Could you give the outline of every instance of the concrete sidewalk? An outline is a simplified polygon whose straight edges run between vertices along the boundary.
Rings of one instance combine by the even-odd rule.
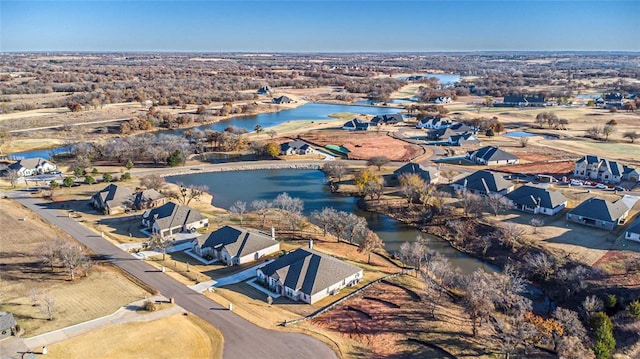
[[[272,262],[274,260],[269,260],[254,266],[246,269],[242,271],[232,275],[215,280],[205,281],[192,286],[189,286],[189,288],[199,293],[203,293],[211,287],[220,287],[233,284],[239,283],[247,280],[256,276],[256,270]]]
[[[146,299],[130,303],[130,304],[120,308],[112,314],[106,316],[70,326],[29,338],[17,338],[13,337],[9,340],[0,341],[0,358],[20,357],[22,353],[30,351],[40,353],[42,347],[57,343],[75,337],[112,325],[134,322],[146,322],[158,319],[179,313],[186,313],[184,309],[176,305],[164,310],[148,313],[138,313],[137,310],[143,306]],[[154,301],[167,301],[169,300],[161,296],[155,296],[147,299]]]

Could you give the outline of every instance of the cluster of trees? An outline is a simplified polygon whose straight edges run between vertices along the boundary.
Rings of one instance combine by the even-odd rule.
[[[566,126],[569,123],[567,119],[558,118],[556,114],[552,112],[542,112],[537,114],[535,122],[541,129],[546,124],[550,128],[566,130]]]
[[[90,258],[84,248],[77,244],[67,240],[58,238],[44,244],[40,250],[41,259],[45,265],[49,266],[51,271],[55,271],[56,266],[63,266],[68,272],[71,280],[75,280],[78,273],[85,276],[88,275],[93,264]]]

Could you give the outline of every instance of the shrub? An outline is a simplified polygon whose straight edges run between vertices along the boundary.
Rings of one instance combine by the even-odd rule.
[[[96,181],[94,177],[88,175],[86,176],[85,177],[85,183],[90,185],[96,183]]]
[[[74,181],[75,182],[73,177],[65,177],[63,180],[63,185],[66,187],[72,187],[74,185]]]
[[[640,300],[635,300],[637,301],[632,301],[629,305],[628,309],[630,313],[634,318],[639,319],[640,319]]]
[[[156,305],[153,301],[149,300],[146,300],[143,305],[142,309],[146,311],[151,312],[155,311],[157,309]]]
[[[131,174],[128,172],[126,172],[122,174],[120,178],[122,180],[130,180],[131,178]]]
[[[608,308],[613,308],[615,307],[617,303],[617,299],[615,294],[610,294],[606,297],[605,302],[605,306]]]
[[[104,182],[112,182],[113,180],[113,176],[109,173],[104,173],[102,177]]]

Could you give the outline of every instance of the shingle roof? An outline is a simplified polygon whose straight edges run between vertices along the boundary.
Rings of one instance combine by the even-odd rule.
[[[278,243],[268,235],[258,231],[245,228],[227,225],[218,229],[210,234],[200,245],[203,248],[208,247],[220,250],[224,248],[228,251],[231,256],[241,257],[272,246]]]
[[[486,161],[494,161],[515,160],[519,158],[512,154],[502,150],[497,147],[493,146],[485,146],[474,151],[470,151],[469,154],[477,158],[481,158]]]
[[[566,202],[568,200],[558,191],[550,191],[545,188],[533,185],[524,185],[505,196],[514,202],[514,203],[533,207],[538,205],[545,208],[554,208]]]
[[[16,322],[12,313],[2,312],[0,312],[0,330],[4,330],[9,329],[15,327],[17,323]]]
[[[455,182],[456,185],[464,186],[466,180],[466,188],[486,193],[493,192],[499,192],[513,186],[512,183],[504,179],[502,175],[492,172],[484,170],[479,170]]]
[[[309,149],[310,145],[303,141],[297,140],[296,141],[292,141],[283,143],[279,146],[282,152],[286,152],[289,148],[296,150],[304,150]]]
[[[114,184],[110,184],[94,195],[100,198],[102,203],[110,207],[114,207],[130,205],[133,201],[135,196],[133,191],[127,188]]]
[[[640,216],[639,218],[635,220],[632,224],[626,231],[627,232],[631,233],[640,234]]]
[[[15,162],[8,166],[9,169],[13,169],[18,170],[21,168],[34,169],[45,164],[46,163],[52,163],[52,162],[43,158],[37,157],[33,157],[35,158],[28,158],[19,160]]]
[[[629,210],[626,204],[622,201],[610,202],[606,200],[595,197],[593,197],[581,203],[569,212],[570,214],[589,218],[599,220],[607,221],[611,222],[616,221],[625,213]]]
[[[377,124],[380,122],[384,124],[392,124],[394,123],[403,122],[404,120],[401,113],[398,113],[394,114],[376,115],[371,121],[372,124]]]
[[[363,270],[354,265],[342,261],[326,254],[321,253],[311,249],[301,248],[287,254],[264,266],[261,270],[265,275],[278,279],[287,287],[304,293],[311,296],[324,290],[330,286],[336,283]]]
[[[167,229],[190,224],[205,219],[200,212],[187,206],[179,205],[172,202],[168,202],[162,206],[145,211],[142,218],[148,218],[152,223],[157,223],[160,229]]]
[[[345,127],[351,127],[357,129],[366,129],[370,126],[369,123],[368,123],[356,118],[353,119],[347,122],[342,126]]]
[[[392,172],[397,177],[404,173],[411,173],[411,174],[415,173],[421,176],[427,183],[431,183],[431,181],[438,177],[439,174],[437,169],[431,166],[427,167],[421,165],[416,163],[408,163]]]

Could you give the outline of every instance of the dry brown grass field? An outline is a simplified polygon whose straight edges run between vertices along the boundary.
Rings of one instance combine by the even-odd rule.
[[[52,272],[38,256],[39,248],[55,238],[69,238],[66,234],[53,227],[36,215],[11,200],[0,198],[0,228],[2,228],[0,252],[2,305],[1,310],[12,312],[22,327],[26,329],[26,335],[31,336],[110,314],[122,306],[145,297],[148,293],[109,265],[97,264],[86,278],[79,278],[74,282],[70,282],[68,273],[63,268],[56,266]],[[54,320],[49,321],[44,314],[40,313],[40,306],[34,306],[30,294],[35,287],[43,294],[49,294],[55,298]]]
[[[47,357],[65,359],[97,357],[108,358],[164,358],[217,359],[222,358],[223,338],[220,332],[212,326],[196,316],[192,315],[186,316],[177,314],[172,316],[148,322],[129,323],[112,326],[49,346]]]

